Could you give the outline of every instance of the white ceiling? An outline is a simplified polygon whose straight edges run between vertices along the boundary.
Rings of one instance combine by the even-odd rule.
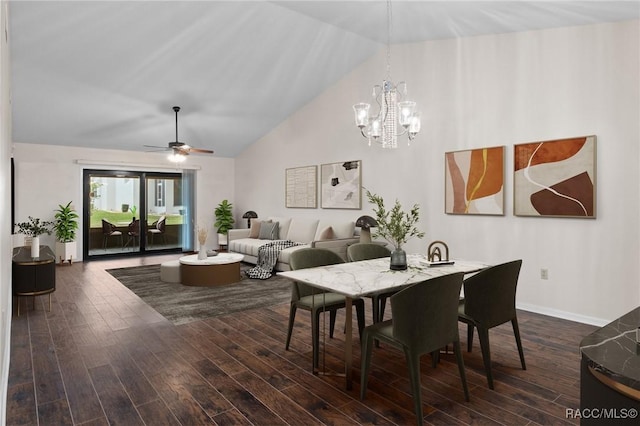
[[[213,149],[219,157],[233,157],[386,45],[386,3],[377,1],[66,1],[13,1],[9,2],[9,38],[11,59],[14,142],[76,146],[143,151],[145,145],[165,145],[175,139],[174,104],[182,107],[179,117],[180,140],[198,148]],[[510,1],[506,2],[458,1],[394,1],[392,7],[392,43],[399,43],[634,19],[640,18],[640,1]]]

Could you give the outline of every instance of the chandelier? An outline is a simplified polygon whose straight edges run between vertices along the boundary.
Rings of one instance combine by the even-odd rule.
[[[371,105],[367,103],[358,103],[353,106],[355,117],[356,126],[360,129],[362,136],[368,139],[370,145],[373,140],[384,148],[397,148],[398,136],[407,135],[409,145],[421,128],[420,115],[416,108],[416,103],[405,99],[407,95],[407,84],[403,81],[395,84],[391,81],[390,72],[391,1],[387,0],[387,47],[386,57],[387,77],[381,85],[374,85],[372,95],[378,107],[375,115],[371,115]]]

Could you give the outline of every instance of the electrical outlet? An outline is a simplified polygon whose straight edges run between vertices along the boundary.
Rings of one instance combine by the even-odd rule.
[[[544,268],[543,268],[541,269],[540,270],[540,278],[543,280],[548,280],[548,269]]]

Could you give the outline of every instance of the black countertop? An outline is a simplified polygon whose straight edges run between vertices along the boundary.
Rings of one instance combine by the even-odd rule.
[[[12,261],[17,264],[22,265],[28,265],[43,264],[48,263],[55,262],[55,255],[50,246],[40,245],[39,253],[39,257],[35,258],[31,257],[31,247],[27,246],[15,247],[13,250]]]
[[[580,344],[580,350],[583,356],[588,360],[589,366],[613,380],[636,390],[640,390],[640,345],[637,341],[637,333],[640,326],[640,306],[607,325],[597,330],[583,339]]]

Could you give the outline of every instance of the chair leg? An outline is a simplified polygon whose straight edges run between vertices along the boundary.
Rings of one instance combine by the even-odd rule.
[[[372,319],[373,323],[376,323],[380,321],[379,314],[379,296],[377,295],[373,295],[371,299],[372,301]]]
[[[292,303],[290,307],[290,311],[288,329],[285,348],[287,351],[289,348],[290,342],[292,334],[293,326],[297,309],[296,305]]]
[[[467,352],[472,352],[473,341],[474,331],[474,325],[468,322],[467,327]]]
[[[469,394],[464,365],[461,349],[460,341],[453,342],[454,351],[456,356],[459,372],[461,379],[463,387],[465,397],[465,401],[469,402]]]
[[[414,408],[418,425],[423,425],[423,416],[421,396],[420,373],[420,359],[419,355],[414,354],[405,347],[404,350],[409,371],[412,392],[414,404]]]
[[[329,336],[330,334],[330,338],[333,338],[334,334],[337,311],[334,309],[330,311],[330,331]]]
[[[512,322],[512,325],[517,345],[521,363],[523,371],[524,370],[526,370],[526,366],[525,361],[523,349],[520,336],[518,323],[517,318],[518,317],[514,317],[511,322]]]
[[[431,352],[432,364],[432,368],[436,368],[439,361],[440,350],[436,350],[436,351]]]
[[[379,321],[383,321],[384,320],[384,316],[386,304],[387,296],[385,295],[381,295],[379,299]]]
[[[483,361],[485,368],[488,384],[489,388],[493,390],[494,388],[492,373],[491,368],[491,360],[490,351],[488,330],[483,328],[478,328],[478,335],[482,352]]]
[[[370,333],[365,330],[362,337],[361,342],[361,380],[360,399],[363,400],[365,396],[367,388],[369,370],[370,366],[372,347],[373,339]]]

